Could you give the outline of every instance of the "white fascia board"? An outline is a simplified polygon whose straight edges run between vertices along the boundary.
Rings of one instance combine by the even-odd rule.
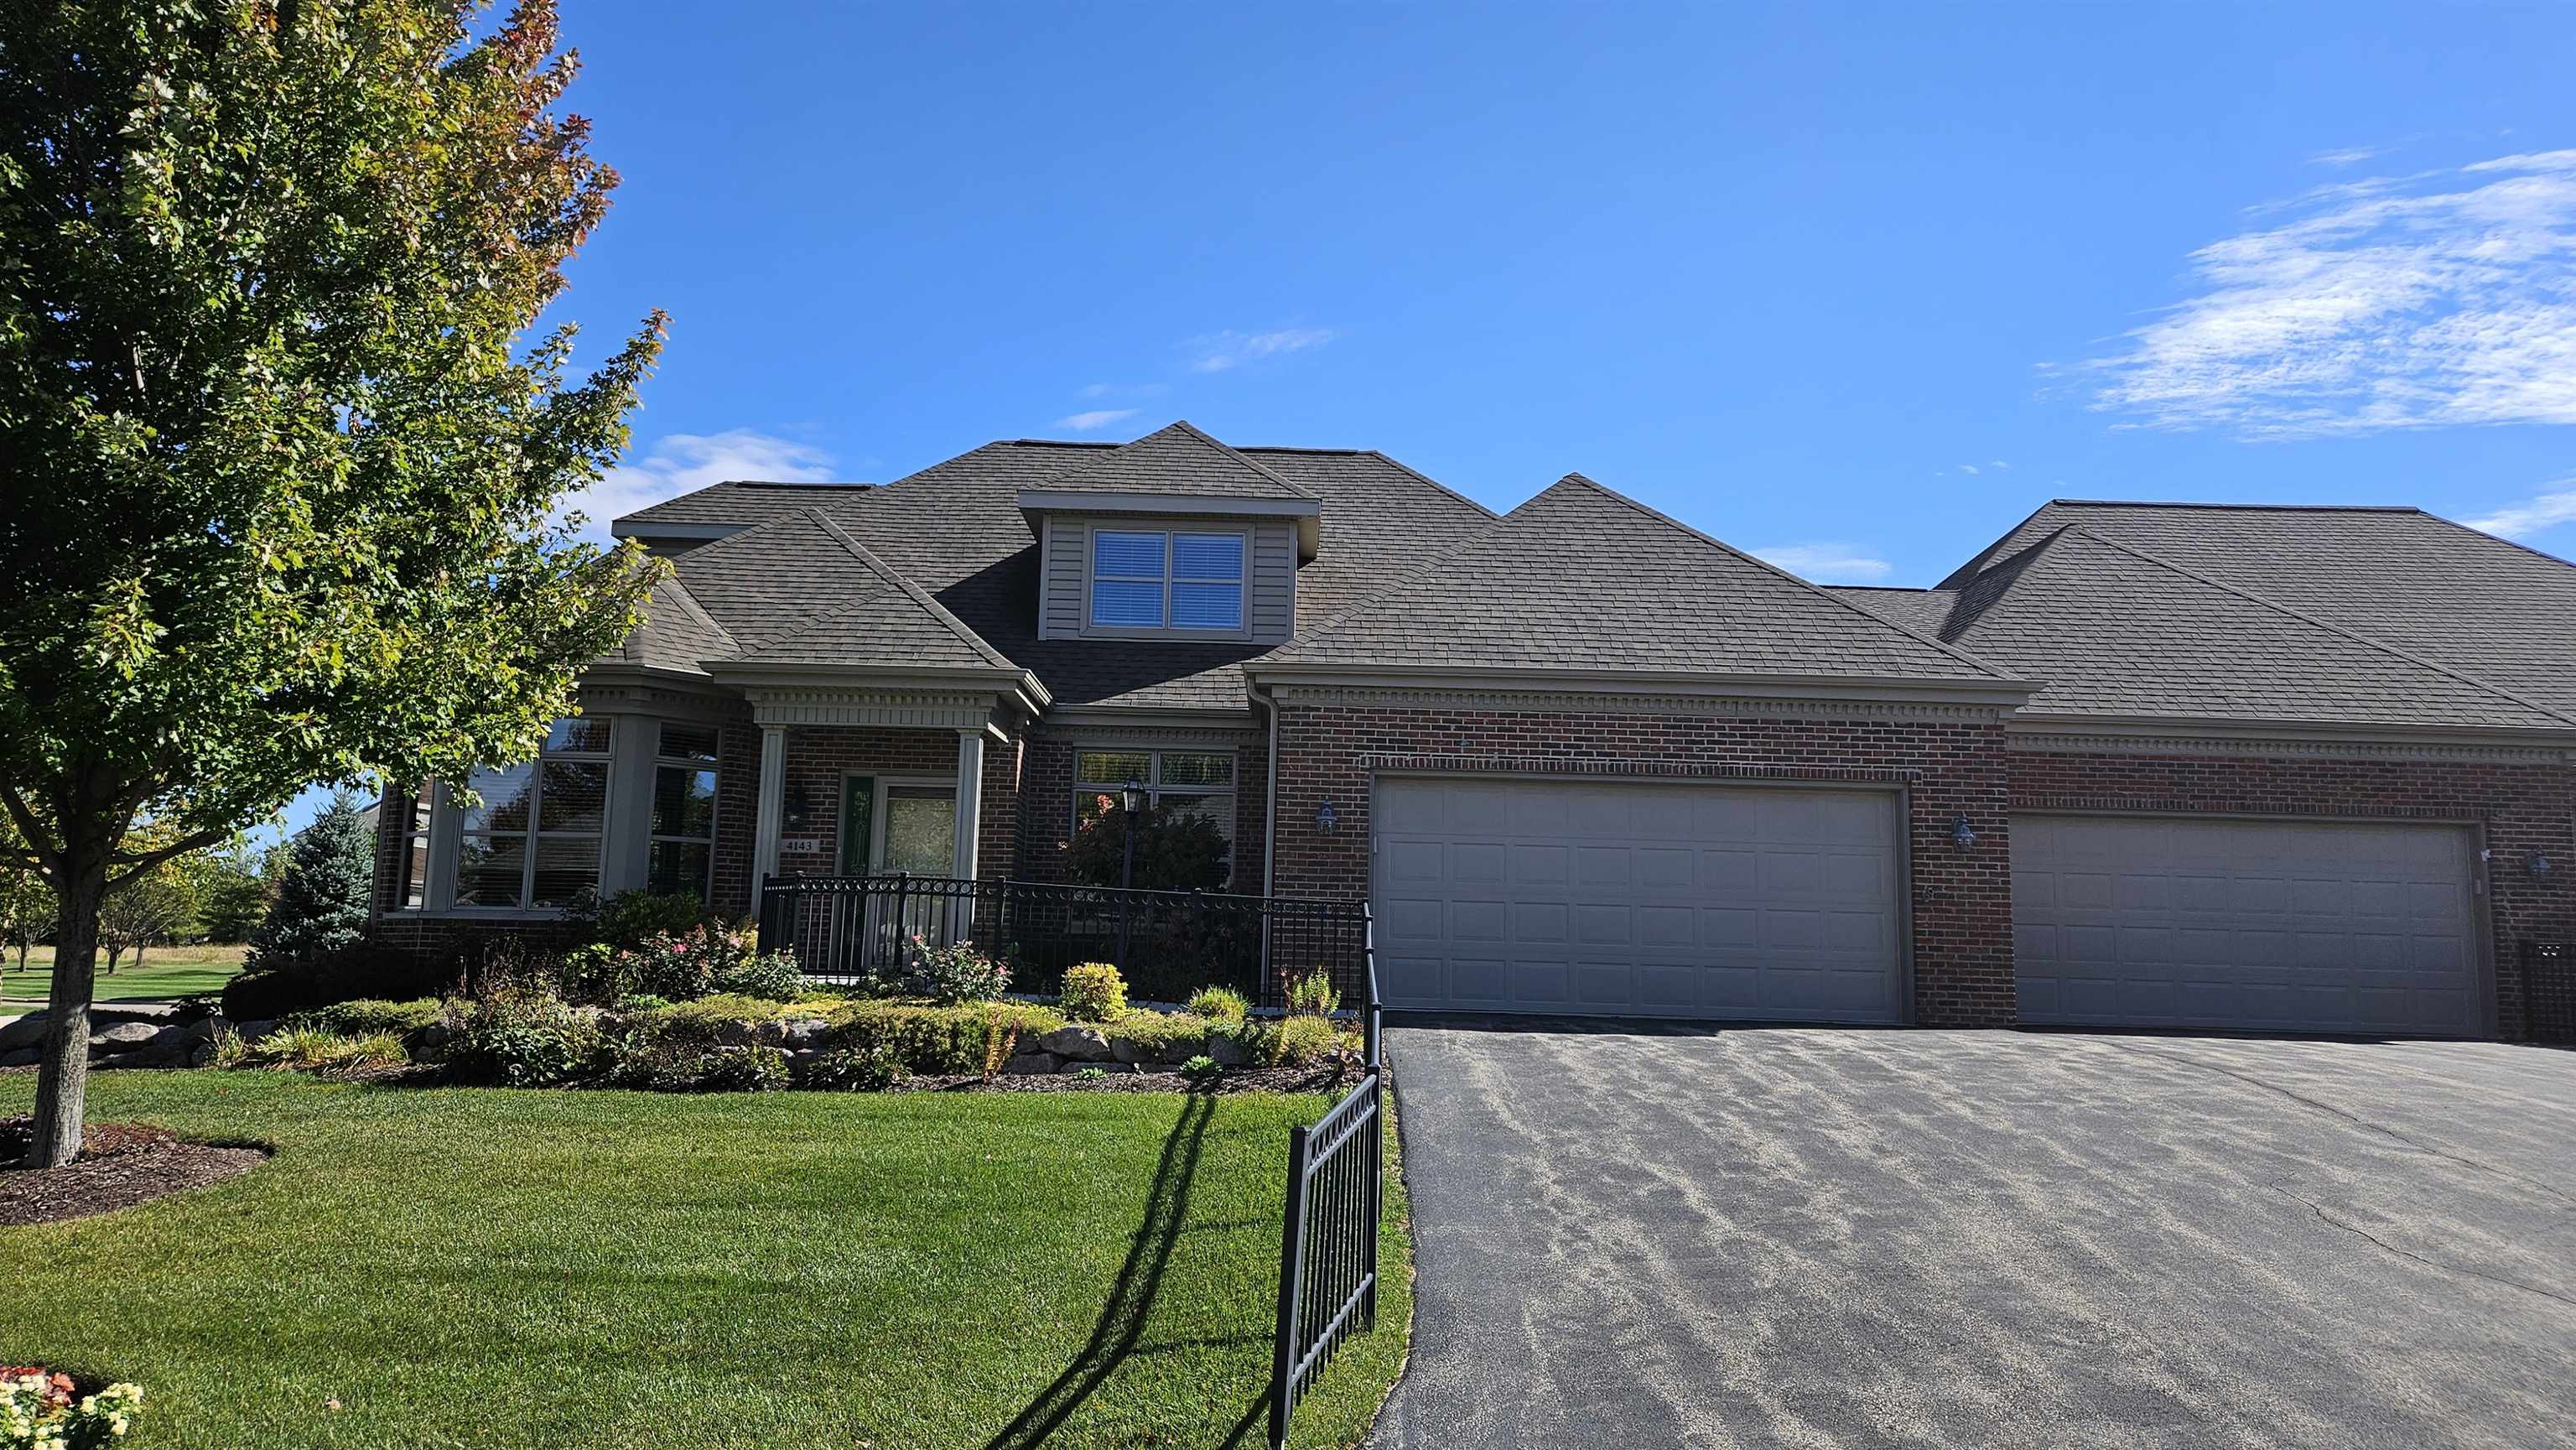
[[[1292,519],[1297,524],[1300,560],[1312,560],[1320,544],[1320,502],[1316,500],[1030,489],[1017,493],[1017,507],[1030,518],[1032,529],[1044,536],[1037,520],[1047,513],[1181,515]]]
[[[1427,689],[1687,695],[1729,694],[1790,699],[1934,701],[2018,708],[2040,685],[2015,679],[1952,680],[1852,675],[1773,675],[1669,671],[1543,671],[1466,667],[1395,667],[1365,664],[1267,663],[1256,659],[1245,663],[1247,677],[1265,686],[1300,685],[1348,688]]]

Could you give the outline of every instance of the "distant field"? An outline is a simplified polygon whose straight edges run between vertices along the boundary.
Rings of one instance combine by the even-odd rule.
[[[104,953],[100,958],[102,971],[97,980],[97,1001],[166,999],[215,992],[243,969],[244,945],[156,947],[147,950],[142,968],[135,967],[130,953],[112,976],[104,972]],[[39,945],[29,955],[29,972],[18,972],[15,948],[0,953],[0,1002],[42,1002],[50,994],[53,947]]]

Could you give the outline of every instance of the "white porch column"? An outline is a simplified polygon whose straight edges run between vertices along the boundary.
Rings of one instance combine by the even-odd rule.
[[[977,729],[959,729],[958,763],[955,796],[956,813],[955,842],[952,875],[959,879],[973,879],[977,876],[980,809],[980,784],[983,765],[984,731]]]
[[[762,884],[778,875],[783,816],[784,725],[763,724],[752,870],[755,899]]]

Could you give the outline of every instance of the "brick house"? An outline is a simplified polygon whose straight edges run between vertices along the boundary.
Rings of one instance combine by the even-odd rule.
[[[538,759],[478,778],[484,810],[459,811],[436,786],[389,793],[375,931],[385,948],[436,956],[491,932],[543,931],[578,890],[687,889],[743,913],[764,877],[880,873],[1060,879],[1065,840],[1127,780],[1226,835],[1233,892],[1371,899],[1389,1005],[1441,1009],[1962,1025],[2049,1023],[2522,1036],[2518,941],[2567,934],[2576,850],[2576,567],[2415,511],[2051,503],[1932,590],[1819,589],[1575,475],[1499,517],[1377,452],[1231,447],[1181,422],[1125,445],[998,441],[881,487],[726,483],[628,515],[614,529],[675,562],[643,628],[587,674],[580,707]]]

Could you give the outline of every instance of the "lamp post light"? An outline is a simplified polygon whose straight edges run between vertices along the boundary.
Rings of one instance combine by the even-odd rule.
[[[1123,977],[1126,968],[1129,939],[1129,918],[1137,824],[1145,799],[1145,787],[1132,777],[1120,790],[1119,800],[1122,817],[1122,868],[1117,965]]]

